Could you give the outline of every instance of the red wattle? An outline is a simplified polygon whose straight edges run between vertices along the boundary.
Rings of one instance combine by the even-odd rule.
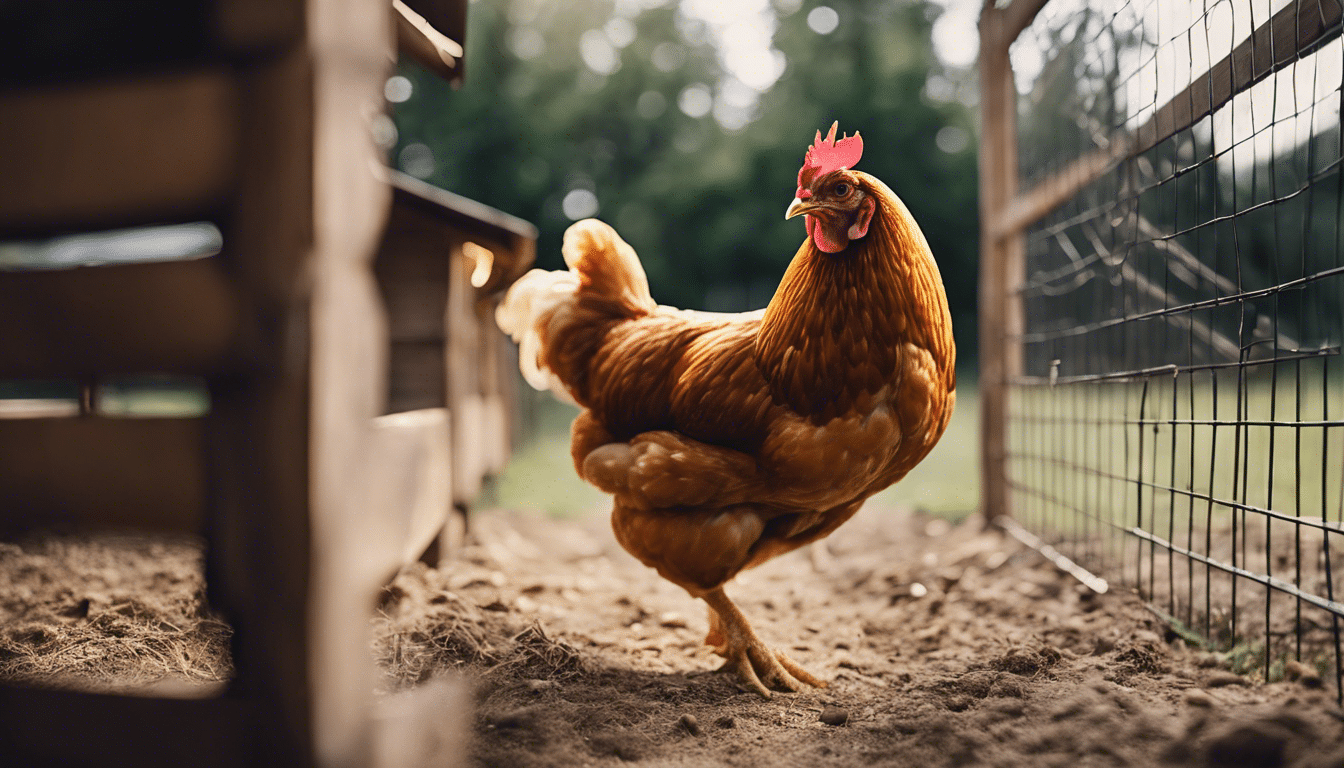
[[[836,253],[842,250],[848,245],[848,241],[836,241],[829,236],[826,227],[822,226],[810,215],[806,215],[805,219],[807,232],[818,249],[827,253]]]

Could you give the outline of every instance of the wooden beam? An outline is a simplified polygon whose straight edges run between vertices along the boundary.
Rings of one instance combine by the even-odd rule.
[[[193,260],[0,273],[0,377],[75,378],[89,374],[161,372],[214,373],[232,365],[240,325],[238,300],[218,260],[205,258]]]
[[[211,604],[226,614],[234,630],[235,694],[256,702],[265,727],[255,732],[270,765],[314,765],[312,723],[313,685],[308,618],[313,542],[309,509],[309,343],[307,262],[313,244],[313,61],[307,46],[298,44],[276,56],[258,60],[240,70],[242,154],[237,195],[220,225],[225,239],[222,260],[250,316],[259,319],[251,367],[236,374],[210,379],[211,410],[206,419],[207,468],[210,481],[206,583]]]
[[[307,272],[312,291],[307,313],[311,335],[309,454],[310,519],[313,539],[312,582],[307,616],[314,753],[319,765],[365,765],[371,761],[373,727],[369,712],[376,672],[369,651],[371,610],[388,574],[367,549],[367,542],[379,532],[374,422],[386,403],[387,321],[372,268],[391,205],[392,192],[376,170],[386,161],[369,128],[369,106],[384,104],[383,89],[391,66],[395,32],[387,5],[367,0],[312,0],[309,7],[309,49],[314,61],[313,244]]]
[[[1009,44],[1017,39],[1024,30],[1028,28],[1049,0],[1014,0],[1005,7],[996,10],[1002,16],[1001,26],[999,32],[1000,39]],[[993,0],[986,3],[987,8],[992,5]]]
[[[451,82],[461,82],[461,66],[464,56],[463,45],[436,30],[430,23],[400,0],[393,0],[393,5],[396,28],[398,51],[410,57],[426,69]]]
[[[470,753],[473,702],[469,685],[453,677],[439,677],[409,689],[379,699],[375,706],[374,716],[377,727],[375,757],[371,768],[408,768],[418,766],[454,766],[463,764]]]
[[[1022,326],[1021,299],[1015,290],[1022,280],[1024,244],[1020,233],[1000,237],[988,236],[1016,193],[1018,178],[1016,112],[1017,93],[1008,51],[1021,17],[1008,18],[988,1],[980,18],[981,49],[980,62],[982,140],[980,158],[980,204],[981,244],[979,319],[981,435],[981,512],[986,522],[1011,511],[1007,475],[1007,427],[1008,383],[1021,369],[1020,330]]]
[[[1117,137],[1108,149],[1099,149],[1079,157],[1057,172],[1040,181],[1027,192],[1015,194],[988,222],[987,236],[996,240],[1018,234],[1076,195],[1082,190],[1113,169],[1119,161],[1132,155],[1133,142],[1124,137]]]
[[[235,698],[172,699],[0,686],[0,751],[9,765],[91,768],[129,762],[144,768],[178,768],[185,765],[206,768],[235,768],[239,766],[274,764],[258,736],[275,726],[259,717],[256,706]]]
[[[223,70],[202,71],[0,94],[0,198],[0,236],[15,237],[45,232],[171,220],[200,216],[218,207],[232,186],[238,148],[237,125],[238,100],[232,76]]]
[[[1276,13],[1237,46],[1230,53],[1156,111],[1152,117],[1133,132],[1131,155],[1140,154],[1212,113],[1252,86],[1298,59],[1303,52],[1338,34],[1341,17],[1341,0],[1297,0]]]
[[[436,187],[397,171],[386,169],[382,172],[393,189],[394,207],[420,210],[434,217],[456,233],[460,239],[475,239],[493,250],[496,262],[488,281],[480,287],[481,293],[490,293],[504,289],[531,267],[535,259],[535,244],[539,230],[530,222],[469,199]]]
[[[202,532],[206,494],[203,455],[203,427],[201,419],[25,418],[0,420],[0,499],[0,526],[10,529],[78,525],[97,527],[122,527],[195,533]]]

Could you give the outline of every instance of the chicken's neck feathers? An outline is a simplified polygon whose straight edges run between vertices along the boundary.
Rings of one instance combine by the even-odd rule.
[[[777,401],[820,423],[851,411],[858,401],[881,390],[899,376],[900,355],[908,343],[929,351],[942,371],[948,390],[954,388],[954,352],[948,308],[940,274],[921,231],[901,201],[879,181],[873,179],[878,208],[868,235],[837,254],[822,253],[808,238],[795,256],[765,314],[756,341],[755,358]]]

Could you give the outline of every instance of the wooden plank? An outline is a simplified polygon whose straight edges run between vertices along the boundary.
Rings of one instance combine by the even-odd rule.
[[[392,0],[399,52],[410,57],[426,69],[453,83],[461,83],[464,54],[462,45],[434,28],[425,18],[400,0]]]
[[[255,733],[272,765],[313,765],[309,600],[313,544],[309,514],[309,346],[308,286],[303,275],[313,242],[313,77],[311,56],[303,45],[260,60],[240,70],[242,153],[238,192],[223,221],[224,252],[220,257],[238,291],[245,311],[260,320],[251,348],[252,366],[238,374],[210,379],[211,409],[206,421],[209,478],[207,580],[211,604],[225,613],[234,629],[235,694],[256,701],[264,727]]]
[[[309,615],[313,753],[322,765],[365,765],[372,761],[373,735],[370,708],[375,671],[369,651],[371,607],[388,574],[365,545],[381,525],[374,515],[379,501],[372,454],[374,423],[386,403],[387,324],[372,268],[391,204],[391,188],[372,170],[385,164],[369,126],[369,105],[383,105],[383,89],[393,59],[394,22],[386,4],[364,0],[310,0],[308,49],[313,58],[314,102],[313,248],[309,268],[313,296],[308,312],[311,330],[309,487],[313,545]]]
[[[235,293],[217,259],[195,259],[184,261],[129,264],[22,272],[0,272],[0,377],[77,377],[92,373],[180,372],[201,373],[220,371],[231,364],[239,326],[239,308]]]
[[[369,452],[373,468],[371,483],[373,496],[379,500],[379,508],[391,532],[386,569],[390,572],[418,558],[429,546],[442,529],[451,507],[451,473],[449,449],[449,416],[446,408],[431,408],[381,416],[374,419],[374,429]]]
[[[70,525],[125,527],[200,533],[203,525],[205,498],[202,420],[196,419],[42,418],[0,419],[0,497],[6,501],[0,508],[0,524],[10,529]]]
[[[470,752],[472,712],[472,698],[469,685],[455,678],[438,678],[419,686],[384,697],[377,702],[375,712],[377,744],[373,768],[419,768],[433,766],[444,768],[467,765]]]
[[[273,764],[259,736],[270,728],[251,703],[233,698],[169,699],[0,686],[0,753],[9,765],[79,768],[131,763],[144,768],[178,768],[185,766],[232,768],[250,765]]]
[[[237,95],[232,76],[220,69],[0,94],[0,200],[0,234],[11,237],[36,232],[196,217],[217,207],[231,187],[237,155]]]

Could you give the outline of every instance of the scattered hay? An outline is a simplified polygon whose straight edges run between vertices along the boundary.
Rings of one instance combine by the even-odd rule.
[[[509,657],[488,670],[487,674],[508,674],[512,676],[524,676],[536,680],[564,680],[583,673],[585,669],[580,653],[564,640],[548,637],[540,623],[534,623],[512,638],[513,648]]]
[[[579,652],[565,641],[549,637],[539,622],[521,626],[517,615],[465,600],[449,589],[445,573],[417,563],[407,567],[384,591],[381,610],[374,622],[374,655],[393,690],[415,685],[447,671],[473,668],[482,678],[549,680],[564,680],[579,674],[585,669]]]
[[[229,645],[231,627],[211,613],[206,603],[201,542],[191,539],[120,535],[95,535],[75,537],[46,536],[0,546],[0,680],[29,684],[111,691],[134,689],[166,681],[206,684],[226,681],[232,672]]]

